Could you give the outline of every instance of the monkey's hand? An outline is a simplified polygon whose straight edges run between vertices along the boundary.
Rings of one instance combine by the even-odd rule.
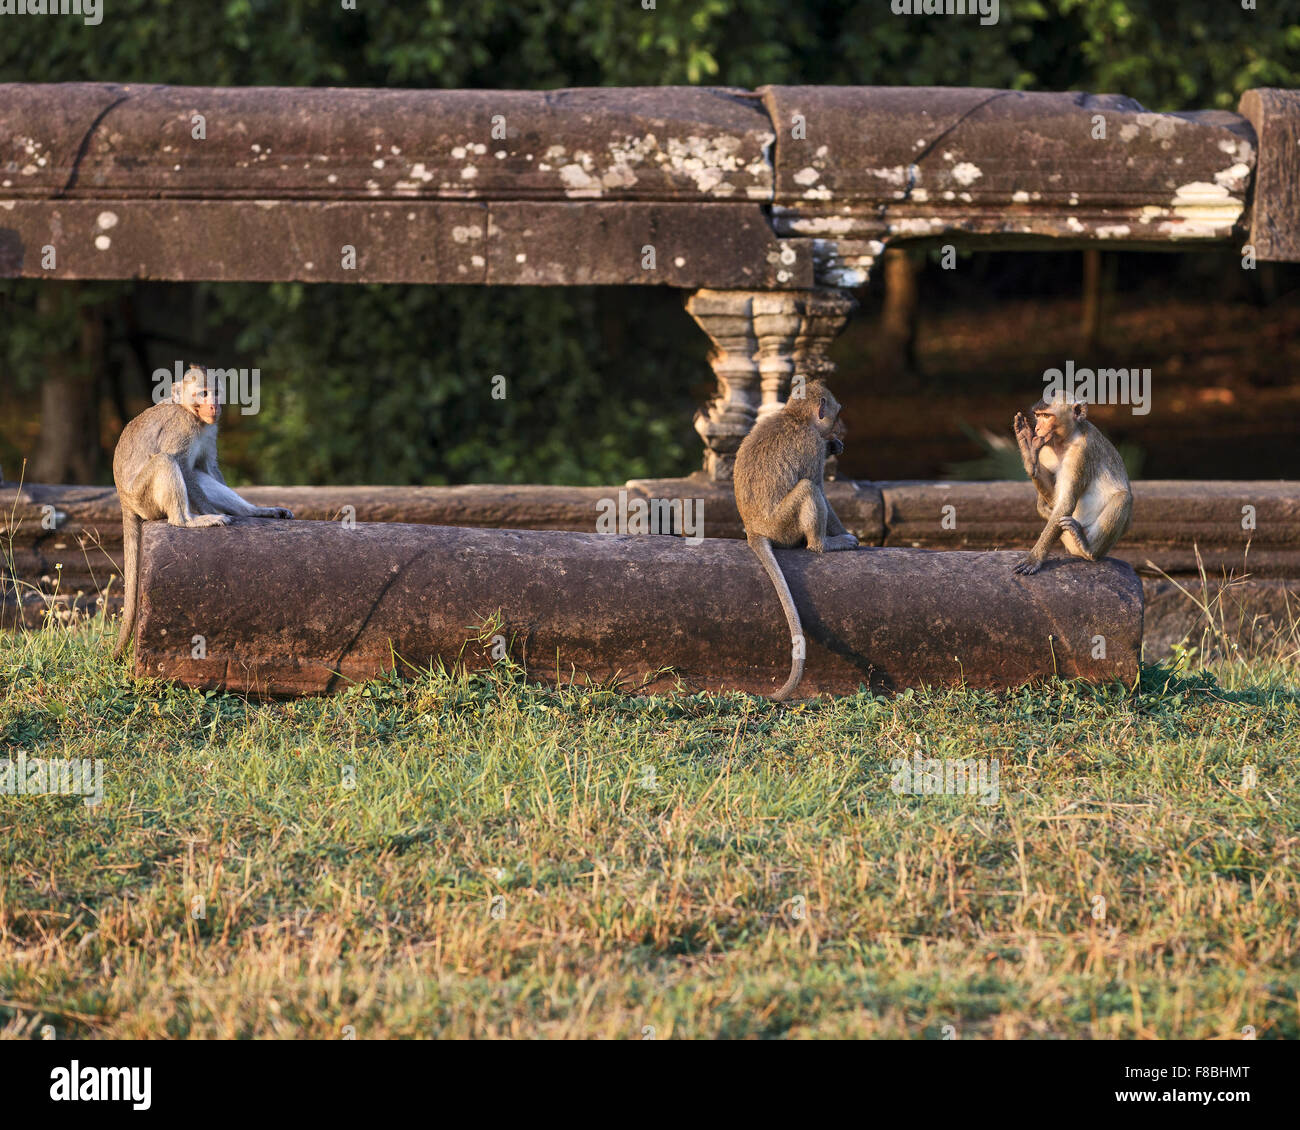
[[[255,507],[249,512],[248,516],[281,519],[293,519],[293,514],[290,510],[280,507]]]
[[[1041,568],[1043,563],[1042,560],[1030,555],[1022,559],[1013,569],[1014,573],[1025,575],[1031,575],[1037,573]]]
[[[852,550],[857,549],[860,543],[857,538],[849,532],[828,537],[824,543],[824,550],[828,552]]]
[[[1077,520],[1071,516],[1067,515],[1058,520],[1058,528],[1063,532],[1072,533],[1083,542],[1084,537],[1082,528]]]
[[[1027,439],[1033,430],[1027,418],[1023,412],[1018,412],[1014,418],[1013,423],[1013,431],[1018,436],[1025,435]]]
[[[838,438],[833,436],[827,440],[826,451],[827,457],[837,456],[843,453],[844,449],[844,443]]]

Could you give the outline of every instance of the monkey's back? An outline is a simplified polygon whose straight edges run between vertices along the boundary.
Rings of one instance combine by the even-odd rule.
[[[113,476],[119,495],[130,491],[141,471],[156,454],[178,455],[190,448],[202,427],[199,421],[181,405],[168,401],[150,407],[127,423],[115,448],[113,462]]]
[[[742,442],[737,452],[733,474],[735,500],[742,520],[748,529],[753,521],[760,521],[780,503],[801,478],[809,478],[820,484],[824,473],[825,445],[807,424],[793,418],[785,412],[776,412],[760,419]]]

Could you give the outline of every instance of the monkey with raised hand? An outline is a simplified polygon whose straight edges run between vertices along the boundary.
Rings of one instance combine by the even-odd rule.
[[[1012,424],[1025,469],[1038,494],[1037,510],[1047,523],[1033,549],[1013,569],[1018,574],[1036,574],[1057,536],[1070,554],[1091,561],[1103,558],[1128,528],[1132,511],[1132,497],[1129,479],[1118,451],[1087,418],[1086,404],[1057,397],[1051,401],[1041,400],[1031,409],[1035,420],[1032,427],[1023,413],[1018,413]]]
[[[236,517],[293,518],[290,510],[252,505],[227,486],[217,462],[217,436],[224,392],[220,377],[192,364],[172,392],[172,399],[150,407],[127,424],[114,452],[113,472],[122,509],[124,556],[124,612],[113,658],[121,658],[133,632],[137,605],[137,582],[142,524],[145,520],[165,519],[172,525],[193,528],[227,525]]]
[[[750,547],[762,563],[778,595],[790,629],[792,641],[792,668],[786,683],[771,698],[782,702],[792,695],[802,678],[804,666],[804,643],[800,618],[788,585],[773,552],[773,547],[792,548],[802,544],[815,553],[855,549],[859,540],[847,532],[826,499],[823,482],[828,449],[843,450],[837,427],[840,405],[822,382],[814,380],[795,390],[781,410],[760,418],[738,449],[733,472],[735,497]]]

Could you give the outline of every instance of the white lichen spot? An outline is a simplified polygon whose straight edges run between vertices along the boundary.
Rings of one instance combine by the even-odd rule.
[[[330,173],[327,177],[327,183],[333,184],[337,182],[338,178],[336,174]]]
[[[304,270],[309,271],[314,270],[314,262],[310,261],[304,263]]]
[[[485,264],[485,260],[483,256],[479,255],[473,255],[471,258],[471,264],[475,267],[483,267]]]
[[[526,253],[520,253],[515,256],[516,263],[520,264],[524,264],[527,259]]]
[[[16,200],[5,200],[0,202],[0,207],[8,211],[12,211],[16,204]]]
[[[1018,190],[1013,192],[1011,199],[1013,203],[1028,203],[1030,199],[1029,192],[1022,190]]]
[[[111,237],[101,234],[95,238],[94,243],[96,248],[101,251],[107,251],[111,246]]]
[[[927,190],[919,188],[912,191],[910,199],[915,202],[927,202],[929,198]]]
[[[105,231],[109,230],[118,224],[119,218],[115,213],[108,211],[104,211],[99,214],[96,221],[96,225],[100,230]]]
[[[900,188],[904,186],[908,179],[909,167],[900,165],[891,167],[869,168],[864,170],[867,174],[884,181],[889,185]]]
[[[589,196],[599,196],[601,192],[600,184],[583,169],[580,164],[573,163],[564,166],[559,169],[560,180],[566,185],[566,194],[570,196],[580,195]]]
[[[1128,225],[1103,225],[1096,228],[1096,234],[1100,239],[1119,238],[1130,236],[1131,230]]]
[[[960,184],[968,187],[983,175],[982,170],[972,163],[968,162],[962,162],[954,167],[952,171],[953,178]]]
[[[618,164],[607,170],[601,177],[601,183],[606,188],[630,187],[636,184],[637,176],[628,165]]]
[[[1120,127],[1119,135],[1120,139],[1125,142],[1130,142],[1139,136],[1140,132],[1140,127],[1134,123],[1127,123]]]
[[[944,230],[945,226],[944,222],[937,218],[930,218],[915,217],[896,220],[889,224],[890,230],[898,234],[925,235]]]
[[[686,262],[685,258],[681,256],[677,256],[674,260],[674,264],[677,268],[681,268],[685,266]]]
[[[792,277],[791,272],[784,270],[782,270],[777,272],[777,281],[783,283],[788,282]]]
[[[463,180],[474,180],[478,175],[478,170],[476,166],[468,165],[461,169],[459,177]]]
[[[859,223],[857,218],[850,216],[799,217],[793,221],[792,229],[800,234],[815,235],[819,234],[832,235],[843,235],[855,231]]]
[[[466,156],[466,149],[462,146],[456,146],[451,149],[450,154],[453,160],[463,160]]]
[[[1216,172],[1215,177],[1216,183],[1224,187],[1240,189],[1244,187],[1245,181],[1250,175],[1250,168],[1243,163],[1237,163],[1227,168]]]
[[[1080,233],[1086,230],[1085,225],[1074,216],[1071,216],[1066,219],[1067,227],[1073,232]]]
[[[377,158],[372,163],[372,167],[378,170],[382,170],[385,166],[385,160],[382,158]]]
[[[504,159],[508,156],[507,151],[503,150],[499,150],[494,153],[494,157],[499,160]]]

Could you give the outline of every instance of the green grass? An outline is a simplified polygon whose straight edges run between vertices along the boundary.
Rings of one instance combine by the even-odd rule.
[[[0,636],[0,744],[7,754],[104,758],[106,801],[96,808],[69,797],[0,797],[0,1034],[117,1037],[311,1037],[474,1036],[643,1038],[847,1036],[937,1038],[950,1023],[959,1037],[1238,1038],[1248,1024],[1262,1037],[1300,1037],[1299,708],[1293,659],[1256,660],[1196,673],[1146,667],[1138,690],[1056,682],[999,696],[968,690],[856,696],[783,710],[748,695],[623,697],[602,689],[546,689],[523,684],[513,670],[374,682],[331,699],[266,704],[130,679],[110,660],[107,628],[96,624]],[[891,760],[915,754],[999,759],[1001,799],[894,795]]]

